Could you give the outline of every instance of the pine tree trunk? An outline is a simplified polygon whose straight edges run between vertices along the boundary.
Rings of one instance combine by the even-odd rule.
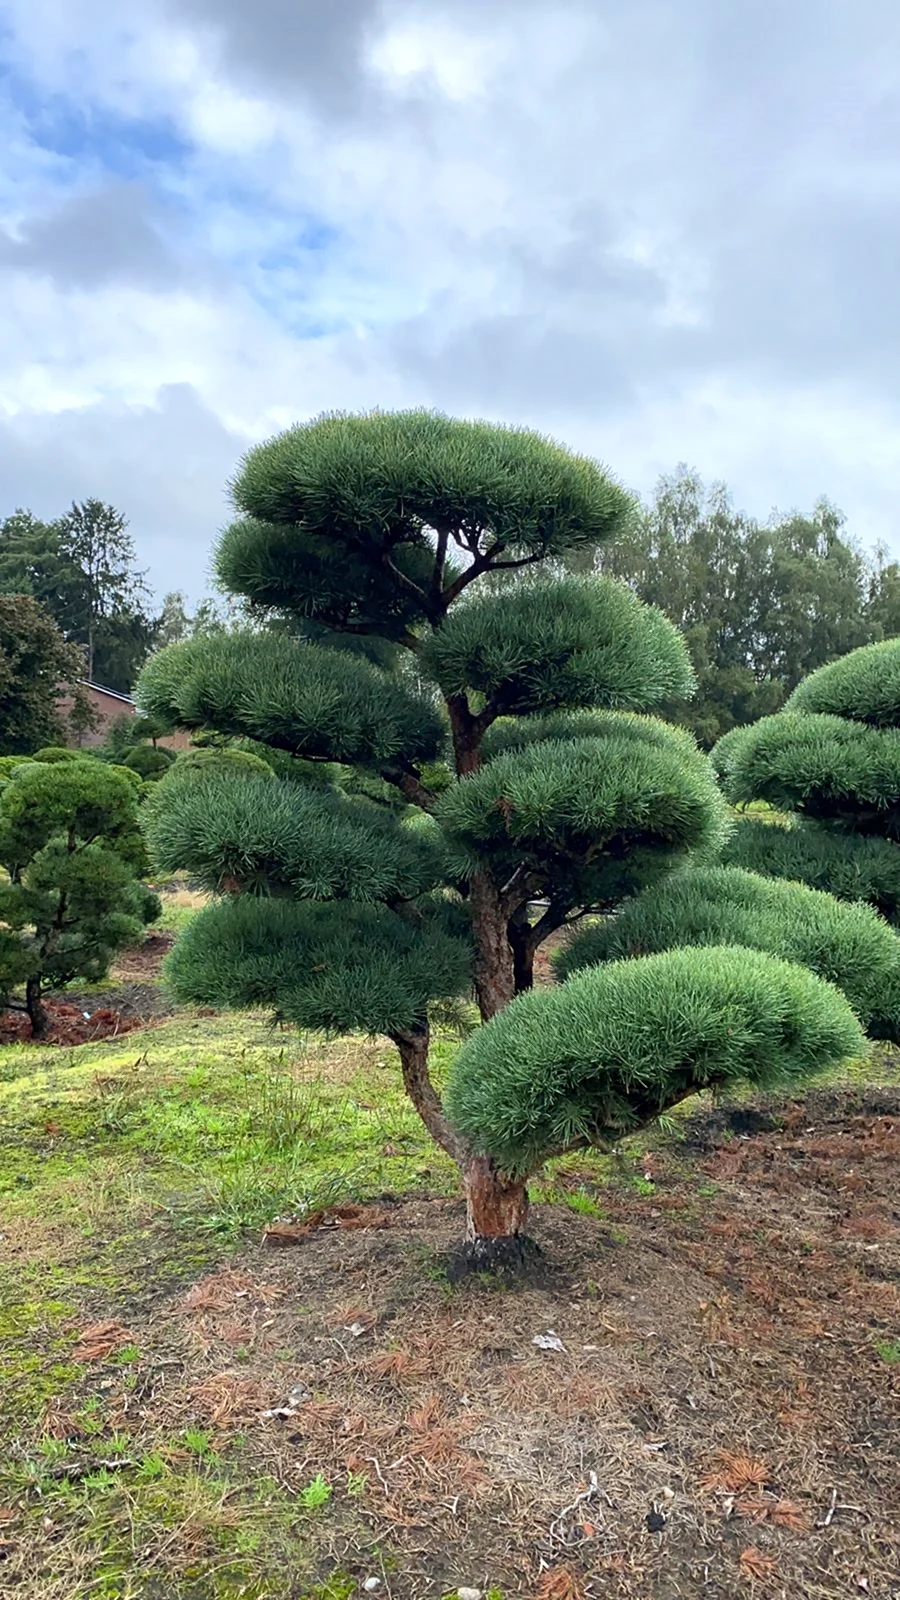
[[[534,980],[533,975],[535,950],[527,903],[525,903],[513,914],[508,923],[507,934],[513,957],[514,988],[517,995],[532,989]]]
[[[25,1005],[31,1024],[33,1038],[41,1038],[46,1034],[49,1023],[49,1016],[42,1002],[40,974],[29,977],[26,984]]]
[[[507,933],[508,918],[504,912],[499,889],[488,872],[481,871],[475,874],[471,882],[469,900],[472,917],[472,928],[475,945],[475,987],[482,1021],[487,1021],[505,1007],[515,996],[513,956]]]
[[[465,1256],[469,1265],[487,1270],[498,1267],[520,1265],[536,1248],[524,1233],[529,1211],[529,1202],[525,1181],[506,1177],[489,1156],[470,1157],[464,1169],[464,1178],[467,1206]]]

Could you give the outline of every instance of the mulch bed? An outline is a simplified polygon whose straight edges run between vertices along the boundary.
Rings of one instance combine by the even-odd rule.
[[[137,1014],[128,1015],[103,1004],[89,1012],[72,1002],[47,1000],[44,1005],[50,1020],[47,1032],[39,1039],[32,1038],[29,1018],[21,1012],[0,1012],[0,1045],[16,1043],[33,1044],[40,1047],[57,1046],[72,1047],[91,1042],[112,1038],[144,1025],[143,1018]]]
[[[141,944],[122,951],[116,959],[110,989],[79,994],[66,990],[65,998],[45,999],[45,1006],[50,1018],[50,1029],[40,1040],[32,1040],[29,1019],[21,1012],[0,1012],[0,1045],[15,1043],[33,1043],[42,1047],[55,1045],[69,1048],[116,1037],[170,1016],[174,1008],[157,981],[163,962],[174,942],[174,935],[167,931],[147,933]]]
[[[449,1291],[440,1269],[463,1224],[458,1201],[377,1202],[370,1208],[336,1208],[297,1228],[296,1239],[253,1243],[216,1270],[139,1302],[93,1304],[73,1350],[102,1393],[106,1425],[131,1429],[147,1445],[174,1427],[208,1427],[224,1453],[240,1437],[243,1468],[273,1475],[291,1497],[320,1472],[336,1488],[333,1509],[315,1524],[323,1578],[339,1567],[362,1583],[373,1571],[392,1600],[433,1600],[458,1586],[501,1586],[506,1600],[690,1600],[759,1596],[891,1600],[900,1593],[900,1369],[891,1356],[900,1328],[900,1090],[812,1094],[773,1117],[721,1112],[694,1119],[685,1144],[652,1150],[616,1184],[594,1191],[600,1218],[559,1206],[536,1206],[532,1231],[543,1252],[530,1276],[504,1286],[472,1278]],[[113,1357],[122,1340],[141,1344],[138,1386],[126,1393]],[[48,1423],[66,1436],[65,1400]],[[565,1180],[589,1195],[588,1170]],[[171,1542],[165,1553],[174,1574],[181,1555]],[[342,1488],[350,1480],[365,1486],[355,1499]]]

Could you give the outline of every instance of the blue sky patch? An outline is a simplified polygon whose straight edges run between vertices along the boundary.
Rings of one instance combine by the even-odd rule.
[[[130,118],[103,107],[83,103],[56,93],[46,93],[8,63],[0,63],[0,91],[25,122],[30,137],[38,147],[84,167],[97,166],[119,179],[136,179],[147,175],[150,169],[163,166],[169,170],[183,166],[193,150],[191,144],[181,136],[171,118]]]

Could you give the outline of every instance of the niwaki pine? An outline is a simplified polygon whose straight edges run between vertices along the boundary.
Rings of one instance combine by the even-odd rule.
[[[5,871],[0,887],[0,1003],[27,1011],[35,1038],[45,1033],[49,1019],[42,994],[46,985],[58,988],[76,978],[95,981],[105,976],[114,953],[136,940],[161,909],[158,897],[140,881],[146,868],[145,850],[137,822],[139,780],[129,771],[53,748],[38,753],[47,759],[18,762],[0,787],[0,863]]]
[[[789,817],[789,825],[776,825],[752,816],[742,819],[722,854],[727,863],[778,877],[794,878],[844,899],[868,901],[893,922],[900,916],[900,640],[893,639],[857,649],[816,671],[800,683],[780,713],[730,733],[715,747],[713,758],[729,798],[736,804],[761,799]]]
[[[721,848],[727,811],[710,765],[690,736],[653,718],[654,707],[691,692],[692,674],[683,639],[664,617],[612,580],[563,574],[562,559],[613,541],[631,515],[628,495],[596,464],[528,431],[414,413],[323,416],[249,452],[231,489],[239,518],[223,535],[215,558],[220,581],[271,626],[173,644],[146,666],[138,689],[142,707],[169,723],[267,747],[283,759],[355,769],[366,781],[359,791],[220,769],[179,781],[177,762],[145,809],[149,842],[160,867],[189,873],[215,896],[181,936],[170,963],[171,983],[186,1001],[264,1007],[307,1028],[387,1034],[397,1044],[405,1088],[431,1135],[458,1163],[466,1190],[468,1255],[479,1263],[517,1255],[528,1215],[526,1179],[551,1154],[589,1143],[607,1143],[699,1088],[735,1081],[794,1081],[863,1047],[860,1028],[843,994],[805,968],[731,943],[603,964],[549,991],[531,989],[534,954],[549,935],[656,883],[675,866]],[[483,1024],[459,1052],[443,1099],[429,1074],[430,1016],[436,1005],[474,991]],[[377,806],[370,794],[386,784],[402,806]]]

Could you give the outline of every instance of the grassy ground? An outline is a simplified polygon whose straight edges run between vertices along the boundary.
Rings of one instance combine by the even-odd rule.
[[[330,1044],[271,1029],[263,1018],[179,1014],[121,1039],[72,1049],[9,1046],[0,1057],[0,1327],[4,1401],[0,1429],[0,1590],[27,1600],[341,1600],[366,1593],[415,1600],[475,1587],[493,1600],[758,1594],[896,1596],[896,1409],[900,1368],[900,1258],[896,1206],[900,1097],[894,1064],[883,1059],[786,1108],[693,1108],[676,1130],[615,1160],[584,1156],[557,1165],[536,1188],[535,1232],[546,1253],[535,1277],[516,1286],[447,1282],[443,1260],[462,1223],[451,1167],[426,1139],[400,1091],[392,1047],[359,1039]],[[279,1216],[308,1224],[290,1250],[264,1246],[260,1230]],[[122,965],[121,983],[156,982],[139,955]],[[439,1076],[456,1048],[449,1035],[437,1051]],[[167,912],[170,927],[192,910],[177,901]]]

